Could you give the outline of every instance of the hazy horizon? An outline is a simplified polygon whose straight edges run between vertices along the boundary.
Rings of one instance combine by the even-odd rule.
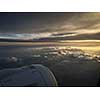
[[[65,12],[59,13],[61,12],[49,13],[24,13],[26,12],[22,13],[15,12],[17,13],[0,13],[0,38],[3,39],[17,39],[28,40],[32,40],[36,39],[37,41],[41,39],[48,40],[48,41],[55,40],[55,41],[60,40],[100,40],[100,28],[99,30],[100,25],[99,20],[100,22],[100,13],[92,12],[85,13],[77,12],[69,13],[71,12]]]

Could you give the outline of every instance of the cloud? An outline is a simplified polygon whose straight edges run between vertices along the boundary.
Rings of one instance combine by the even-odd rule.
[[[0,27],[0,38],[5,38],[22,39],[35,39],[48,38],[53,39],[55,38],[59,40],[60,39],[95,39],[99,39],[98,34],[95,34],[100,32],[100,13],[4,13],[0,13],[0,22],[1,20]],[[88,36],[90,37],[87,37]]]
[[[60,35],[53,37],[55,36],[51,37],[53,36],[45,38],[40,38],[39,41],[42,41],[40,40],[45,41],[55,41],[68,40],[100,40],[100,33],[97,33],[93,34],[71,34],[67,36],[58,36]]]
[[[24,34],[18,33],[10,33],[8,34],[0,34],[0,38],[1,38],[5,39],[3,38],[8,39],[20,39],[24,40],[37,39],[49,37],[51,34],[49,33],[43,34],[37,33],[39,34],[33,33],[35,34],[23,33]]]

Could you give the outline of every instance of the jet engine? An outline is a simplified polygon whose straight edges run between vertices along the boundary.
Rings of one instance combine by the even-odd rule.
[[[26,66],[19,68],[11,68],[0,70],[0,86],[3,87],[46,87],[50,86],[48,87],[53,87],[57,86],[57,82],[52,72],[46,67],[40,64],[31,64],[33,65]]]

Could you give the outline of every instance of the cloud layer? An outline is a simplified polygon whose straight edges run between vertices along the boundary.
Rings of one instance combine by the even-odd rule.
[[[74,40],[89,39],[100,39],[100,13],[69,13],[65,12],[67,13],[0,13],[0,38],[5,38],[22,39],[39,39],[44,38],[60,40],[59,39],[65,40],[70,39]]]

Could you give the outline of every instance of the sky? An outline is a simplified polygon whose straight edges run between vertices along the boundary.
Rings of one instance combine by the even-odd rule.
[[[100,13],[92,12],[93,13],[86,12],[88,13],[70,12],[61,12],[63,13],[54,12],[53,13],[47,12],[49,13],[45,12],[46,13],[41,12],[35,13],[36,12],[20,13],[11,13],[7,12],[9,13],[0,13],[0,38],[7,39],[18,39],[33,40],[35,39],[40,40],[42,39],[51,41],[52,40],[58,41],[59,40],[100,40]]]

